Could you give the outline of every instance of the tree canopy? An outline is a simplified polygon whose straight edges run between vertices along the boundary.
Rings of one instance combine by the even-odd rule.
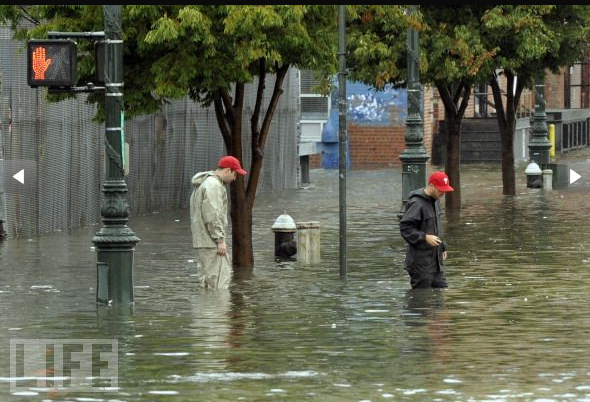
[[[154,112],[167,100],[180,98],[187,95],[205,105],[211,104],[214,92],[221,90],[230,91],[235,83],[251,83],[262,74],[274,74],[282,66],[311,69],[333,74],[336,70],[337,23],[335,6],[308,5],[246,6],[224,5],[219,6],[181,5],[129,5],[123,7],[125,108],[127,117]],[[99,5],[34,5],[26,6],[0,5],[0,21],[11,21],[15,30],[15,38],[22,40],[46,38],[49,31],[70,32],[104,31],[103,8]],[[90,40],[78,39],[78,81],[82,84],[95,80],[94,45]],[[91,96],[89,101],[101,103],[102,96]]]

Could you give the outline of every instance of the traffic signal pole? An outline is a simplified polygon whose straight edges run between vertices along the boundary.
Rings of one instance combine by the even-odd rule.
[[[133,259],[135,246],[140,240],[127,225],[128,217],[127,188],[124,178],[124,157],[125,147],[123,125],[123,47],[121,19],[121,5],[104,5],[104,32],[48,32],[48,39],[40,40],[32,40],[27,44],[28,60],[28,82],[31,87],[46,86],[50,92],[105,92],[105,144],[106,162],[105,181],[102,188],[103,196],[101,211],[103,226],[92,239],[97,253],[97,274],[96,301],[100,303],[128,305],[134,303],[133,286]],[[105,86],[100,87],[88,82],[85,87],[76,87],[76,43],[70,38],[82,38],[98,40],[104,39],[104,65],[97,65],[97,69],[103,69]]]
[[[93,239],[97,253],[97,273],[105,272],[107,289],[97,289],[97,301],[124,305],[134,303],[133,286],[133,259],[135,246],[140,240],[127,225],[128,217],[127,188],[124,178],[124,167],[123,163],[124,143],[122,126],[123,96],[123,46],[121,20],[121,5],[104,5],[105,41],[105,150],[107,159],[101,211],[103,226]],[[104,266],[104,272],[98,268]]]

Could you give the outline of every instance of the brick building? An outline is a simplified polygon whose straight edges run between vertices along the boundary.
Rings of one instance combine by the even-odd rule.
[[[407,107],[404,89],[377,92],[367,86],[357,83],[347,83],[347,94],[348,112],[347,117],[350,160],[353,169],[387,167],[401,164],[399,156],[405,148],[405,112],[399,109]],[[588,63],[584,62],[565,68],[558,75],[547,72],[545,80],[545,97],[547,110],[574,109],[589,108],[589,72]],[[431,154],[434,135],[438,133],[440,120],[444,120],[444,106],[435,88],[424,88],[423,121],[424,145],[427,152]],[[466,119],[477,117],[490,117],[494,116],[492,93],[486,85],[475,87],[466,114]],[[517,115],[522,118],[528,118],[534,114],[535,99],[533,90],[524,89]],[[315,154],[310,155],[310,167],[322,167],[321,145]],[[359,106],[359,101],[365,114],[360,116],[354,111]],[[337,107],[337,94],[332,94],[332,107]],[[371,108],[376,112],[376,116],[370,116]],[[506,88],[505,81],[501,86],[504,92]],[[399,101],[393,103],[394,98]],[[485,102],[486,97],[489,103]]]

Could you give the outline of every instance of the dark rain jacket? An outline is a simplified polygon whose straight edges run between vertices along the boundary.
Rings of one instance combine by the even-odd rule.
[[[440,204],[438,200],[427,195],[422,188],[410,193],[405,213],[400,221],[400,231],[401,235],[407,243],[406,263],[406,270],[416,272],[434,272],[443,271],[443,261],[442,252],[446,250],[446,246],[444,240],[440,246],[430,246],[425,240],[426,234],[436,235],[443,240],[443,232],[440,220]]]

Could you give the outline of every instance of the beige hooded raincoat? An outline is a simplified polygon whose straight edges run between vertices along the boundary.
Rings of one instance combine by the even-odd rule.
[[[226,239],[228,201],[226,187],[221,179],[212,171],[196,173],[192,180],[193,190],[190,200],[190,210],[192,237],[197,256],[197,275],[200,286],[223,289],[228,288],[232,273],[231,263],[227,255],[222,256],[217,254],[217,243]]]

